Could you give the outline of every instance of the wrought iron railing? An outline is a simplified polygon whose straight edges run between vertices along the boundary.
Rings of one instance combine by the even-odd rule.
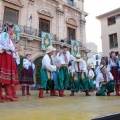
[[[20,28],[20,32],[21,34],[25,34],[37,37],[41,37],[41,33],[42,31],[35,29],[34,28],[20,25],[19,24]],[[3,26],[5,22],[5,21],[0,20],[0,29],[1,31]],[[54,41],[58,40],[56,39],[56,35],[54,34],[52,34],[53,40]]]
[[[75,7],[77,7],[77,4],[73,1],[68,0],[68,5]]]

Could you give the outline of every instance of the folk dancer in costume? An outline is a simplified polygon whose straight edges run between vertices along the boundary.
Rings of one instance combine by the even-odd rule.
[[[118,58],[117,62],[118,66],[118,82],[120,85],[120,54],[118,54]]]
[[[5,31],[0,34],[0,102],[3,102],[2,98],[1,100],[2,92],[2,85],[3,83],[5,87],[5,91],[6,95],[5,98],[8,100],[12,101],[16,101],[18,100],[14,98],[12,94],[11,84],[12,85],[17,85],[18,83],[18,72],[16,68],[16,64],[14,60],[13,55],[12,53],[15,52],[15,47],[12,41],[11,40],[10,36],[14,33],[13,25],[14,27],[14,25],[7,24],[5,26],[4,24],[4,29],[2,30]]]
[[[113,83],[114,79],[114,78],[112,74],[110,73],[112,72],[108,72],[106,68],[106,66],[102,66],[104,65],[100,66],[101,73],[98,74],[96,79],[96,83],[97,91],[96,96],[105,96],[105,93],[107,93],[107,96],[110,96],[110,93],[113,92],[114,92],[114,81]]]
[[[118,79],[118,70],[117,59],[116,55],[114,51],[113,50],[110,54],[110,60],[111,72],[114,78],[115,88],[116,92],[116,96],[120,96],[119,91],[120,83]]]
[[[27,58],[23,59],[23,69],[21,73],[21,78],[19,82],[22,86],[22,96],[25,96],[25,86],[26,88],[26,93],[27,95],[31,95],[29,89],[30,91],[30,86],[34,84],[34,78],[33,78],[35,66],[31,58],[31,53],[27,52],[29,53],[26,53],[26,57]]]
[[[41,82],[39,94],[39,98],[44,98],[43,94],[44,92],[44,90],[49,89],[50,91],[50,96],[57,96],[56,93],[55,89],[54,88],[54,80],[52,72],[53,74],[54,70],[55,72],[57,68],[54,64],[53,66],[54,62],[53,64],[53,59],[52,54],[53,56],[54,52],[56,49],[51,46],[49,46],[46,51],[46,55],[43,57],[42,62],[42,68],[40,70]]]
[[[89,89],[90,92],[94,92],[94,87],[95,89],[93,80],[95,75],[92,69],[91,65],[87,65],[87,70],[86,74],[88,79],[89,79],[89,87],[90,91]]]
[[[89,93],[89,81],[86,75],[87,67],[86,63],[81,57],[81,55],[77,54],[75,57],[74,61],[72,65],[73,67],[72,66],[73,72],[74,73],[75,72],[74,77],[73,81],[74,80],[71,86],[71,96],[74,96],[74,92],[77,92],[79,90],[82,92],[86,92],[86,96],[90,96]],[[77,84],[76,88],[75,86],[75,84]],[[76,89],[77,91],[74,90]],[[76,80],[78,81],[75,81]]]
[[[95,73],[96,71],[96,77],[100,72],[101,74],[100,67],[101,65],[106,66],[107,71],[110,72],[111,71],[111,67],[108,61],[108,57],[104,56],[106,57],[102,57],[101,62],[101,64],[97,67]]]
[[[66,96],[64,94],[64,90],[67,89],[69,80],[68,71],[68,64],[70,60],[70,53],[67,49],[67,46],[62,46],[61,48],[61,52],[57,54],[56,58],[60,61],[61,66],[57,71],[56,87],[56,88],[59,92],[59,96],[61,97]]]

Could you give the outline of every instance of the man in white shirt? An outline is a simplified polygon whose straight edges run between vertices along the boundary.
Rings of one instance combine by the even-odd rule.
[[[71,71],[73,75],[73,79],[71,87],[71,92],[70,96],[74,96],[74,92],[78,92],[80,89],[81,93],[82,91],[86,93],[86,96],[90,96],[89,93],[89,81],[87,77],[86,76],[87,67],[86,63],[81,57],[81,55],[77,54],[75,57],[74,62],[73,62],[71,67]]]
[[[96,79],[96,83],[97,91],[96,96],[105,96],[105,93],[107,93],[107,96],[110,96],[110,93],[113,92],[114,92],[114,81],[113,83],[114,78],[112,74],[110,73],[112,72],[108,72],[106,69],[106,66],[101,65],[100,67],[101,73],[98,74]]]
[[[56,49],[51,46],[49,46],[46,51],[46,55],[43,57],[42,62],[42,67],[40,71],[41,81],[40,89],[39,93],[39,97],[42,98],[44,98],[43,94],[44,90],[49,89],[50,91],[50,95],[52,96],[56,96],[54,88],[54,82],[52,73],[54,70],[55,72],[57,68],[54,64],[53,66],[53,61],[52,56],[54,52]]]
[[[64,93],[64,89],[67,89],[68,85],[69,78],[68,75],[68,64],[70,60],[70,53],[67,48],[67,46],[63,46],[61,49],[61,52],[58,53],[56,57],[60,62],[61,66],[57,72],[56,87],[56,88],[59,92],[59,96],[61,97],[65,96]]]

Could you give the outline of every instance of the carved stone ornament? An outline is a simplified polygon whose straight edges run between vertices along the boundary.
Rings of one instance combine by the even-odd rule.
[[[23,7],[23,5],[21,1],[22,0],[2,0],[4,1],[12,4],[20,7]]]
[[[69,18],[67,21],[67,23],[72,25],[77,26],[77,22],[72,18]]]
[[[51,13],[46,9],[41,9],[43,10],[38,10],[38,13],[49,17],[53,17]]]

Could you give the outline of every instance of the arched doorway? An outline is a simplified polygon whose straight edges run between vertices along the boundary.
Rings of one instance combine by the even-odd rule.
[[[34,80],[35,86],[33,86],[33,90],[35,88],[39,81],[40,69],[42,65],[42,60],[43,56],[41,56],[37,57],[34,61],[35,67],[35,69],[34,73],[35,71],[34,76]]]

